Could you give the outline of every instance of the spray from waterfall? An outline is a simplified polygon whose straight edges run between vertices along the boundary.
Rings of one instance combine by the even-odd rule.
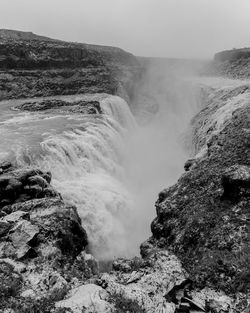
[[[183,164],[188,154],[183,143],[183,134],[188,127],[188,123],[199,105],[194,88],[181,77],[168,64],[164,67],[161,63],[147,64],[147,70],[142,80],[138,82],[134,99],[130,106],[120,97],[107,95],[101,95],[99,99],[103,114],[92,115],[48,113],[26,112],[8,112],[7,107],[11,105],[6,103],[6,117],[0,122],[0,126],[4,133],[3,140],[0,146],[0,153],[6,153],[5,146],[10,146],[12,154],[20,165],[30,164],[52,172],[52,184],[62,195],[65,201],[76,206],[84,227],[88,233],[89,249],[98,259],[106,260],[121,256],[132,256],[139,253],[139,246],[150,234],[150,224],[155,216],[154,204],[158,193],[162,189],[175,182],[183,169]]]

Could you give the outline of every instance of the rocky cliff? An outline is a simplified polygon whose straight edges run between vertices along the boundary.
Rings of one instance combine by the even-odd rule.
[[[118,48],[112,47],[105,47],[94,45],[64,42],[40,36],[30,33],[7,30],[0,30],[0,99],[36,97],[37,96],[63,95],[82,93],[90,93],[105,92],[111,94],[118,94],[128,99],[132,93],[133,86],[133,82],[140,73],[140,66],[134,56]]]
[[[205,107],[198,115],[193,118],[193,135],[195,148],[197,153],[195,158],[187,161],[185,165],[186,172],[175,185],[161,192],[156,203],[157,218],[152,222],[152,230],[153,236],[148,242],[159,247],[167,247],[179,257],[193,279],[199,287],[209,286],[214,288],[218,288],[232,294],[239,292],[249,292],[249,275],[250,271],[248,262],[249,256],[249,205],[250,175],[249,145],[250,139],[249,135],[250,123],[249,98],[249,85],[238,88],[228,88],[216,90],[210,90],[210,95],[206,100]],[[145,253],[146,245],[142,245],[142,252]]]

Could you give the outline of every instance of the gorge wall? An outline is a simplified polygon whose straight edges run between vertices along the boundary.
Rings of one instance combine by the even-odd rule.
[[[117,48],[63,42],[27,33],[2,30],[0,34],[0,76],[1,114],[0,127],[3,134],[0,149],[1,160],[8,160],[0,164],[0,278],[0,313],[10,309],[15,312],[159,312],[172,313],[176,312],[247,313],[249,309],[249,189],[250,174],[249,145],[250,113],[249,109],[250,89],[246,81],[196,76],[202,66],[201,62],[139,59]],[[151,226],[152,236],[141,245],[141,256],[130,257],[136,254],[138,244],[149,236],[149,223],[154,218]],[[156,202],[156,218],[153,206],[156,193],[163,187]],[[112,257],[128,255],[130,259],[118,258],[111,264]],[[100,264],[89,252],[102,259]]]
[[[58,95],[64,95],[82,93],[90,93],[105,92],[111,94],[118,94],[127,99],[131,96],[132,90],[133,82],[140,74],[140,67],[138,62],[134,56],[118,48],[59,41],[29,33],[7,30],[0,30],[0,99],[21,98]]]

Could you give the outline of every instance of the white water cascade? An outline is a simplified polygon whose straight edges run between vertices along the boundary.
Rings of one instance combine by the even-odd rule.
[[[84,129],[72,129],[55,136],[50,136],[41,143],[42,149],[45,153],[42,162],[42,167],[51,170],[53,177],[53,184],[57,190],[61,193],[66,201],[76,206],[84,227],[88,234],[91,252],[100,259],[104,259],[116,256],[127,255],[129,252],[129,245],[126,234],[128,230],[126,226],[126,221],[131,214],[132,202],[131,196],[126,189],[123,183],[124,177],[124,169],[122,165],[125,153],[125,142],[137,125],[130,111],[126,102],[120,98],[112,96],[101,101],[101,107],[105,114],[97,118],[90,118],[84,125]]]
[[[134,116],[127,103],[121,97],[106,95],[93,95],[89,97],[99,101],[104,114],[88,115],[73,113],[65,114],[55,110],[48,112],[32,112],[10,111],[12,107],[24,100],[13,100],[2,103],[3,114],[0,123],[0,129],[3,135],[3,139],[0,145],[0,155],[6,156],[6,147],[8,147],[8,157],[14,157],[20,165],[31,164],[52,172],[52,184],[62,195],[65,201],[76,206],[88,235],[90,251],[99,259],[106,260],[121,256],[132,256],[139,253],[139,246],[150,234],[150,223],[155,216],[154,203],[159,192],[170,184],[174,183],[183,170],[183,164],[188,154],[181,140],[190,120],[198,106],[193,90],[188,84],[178,83],[161,65],[149,69],[148,74],[138,87],[138,95],[143,95],[144,101],[135,100],[133,104]],[[66,96],[60,98],[76,98],[82,96]],[[144,103],[150,102],[148,106]]]

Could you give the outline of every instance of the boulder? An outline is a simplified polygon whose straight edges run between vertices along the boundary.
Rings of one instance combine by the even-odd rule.
[[[111,298],[110,303],[115,302],[117,304],[116,300],[120,298],[120,305],[123,301],[128,307],[131,302],[146,312],[159,312],[157,311],[160,307],[163,312],[173,313],[175,310],[175,304],[171,303],[166,299],[166,295],[172,290],[174,286],[184,283],[188,277],[179,260],[171,253],[165,250],[159,250],[155,251],[151,251],[151,254],[146,259],[139,262],[137,260],[137,268],[131,272],[127,270],[124,271],[123,266],[116,266],[117,271],[109,274],[106,273],[102,275],[99,283],[109,293]],[[130,264],[130,269],[134,267],[131,262]]]
[[[112,312],[110,304],[106,300],[108,296],[107,292],[101,287],[94,284],[86,284],[71,290],[66,299],[56,303],[56,308],[67,308],[71,309],[73,313],[89,312],[101,312],[105,313]]]

